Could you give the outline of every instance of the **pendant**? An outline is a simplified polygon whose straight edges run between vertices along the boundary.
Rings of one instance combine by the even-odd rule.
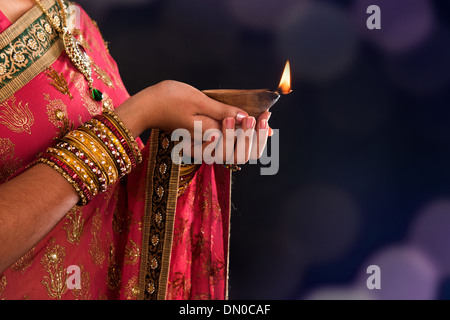
[[[75,38],[67,28],[64,28],[62,38],[65,51],[73,64],[86,79],[88,83],[90,90],[92,94],[92,98],[97,101],[102,101],[103,95],[101,91],[97,89],[93,88],[92,68],[91,63],[90,57],[88,56],[80,42]]]

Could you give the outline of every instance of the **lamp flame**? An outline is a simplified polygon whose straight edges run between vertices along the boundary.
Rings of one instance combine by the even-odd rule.
[[[291,88],[291,81],[290,66],[289,59],[286,63],[279,85],[279,88],[278,88],[281,94],[288,94],[292,91]]]

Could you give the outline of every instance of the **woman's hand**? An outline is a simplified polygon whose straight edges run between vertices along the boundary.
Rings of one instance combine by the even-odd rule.
[[[217,153],[214,154],[214,158],[221,158],[225,163],[232,164],[244,164],[250,160],[255,160],[261,157],[271,130],[268,124],[271,113],[267,111],[261,114],[256,121],[254,117],[246,117],[241,123],[240,128],[236,129],[236,121],[231,117],[225,118],[222,122],[222,130],[220,135],[215,136],[214,142],[216,142],[214,149]]]
[[[208,97],[200,91],[189,85],[178,81],[166,80],[145,89],[134,97],[140,99],[143,113],[142,117],[143,125],[147,128],[159,128],[171,132],[176,129],[183,128],[194,134],[194,121],[201,121],[203,132],[209,129],[220,129],[222,120],[227,117],[233,117],[237,123],[242,123],[243,119],[249,116],[247,113],[239,108],[221,103]]]
[[[196,136],[194,125],[195,121],[201,121],[201,136],[207,131],[219,131],[223,139],[211,141],[202,141],[202,151],[212,143],[218,143],[222,140],[222,145],[216,146],[215,151],[221,149],[222,154],[214,158],[220,157],[223,163],[227,161],[239,164],[245,163],[250,159],[256,159],[260,157],[265,146],[270,132],[268,124],[269,112],[264,113],[256,120],[241,109],[219,102],[208,97],[200,91],[187,84],[170,80],[166,80],[143,90],[129,99],[115,111],[118,115],[130,129],[134,136],[138,136],[145,130],[151,128],[159,128],[169,132],[179,129],[187,129],[192,137],[192,149],[194,145],[194,136]],[[246,135],[233,135],[234,131],[226,131],[233,130],[237,127],[241,127]],[[226,142],[231,143],[231,138],[235,143],[233,148],[226,148]],[[237,148],[245,144],[245,150]],[[229,158],[234,156],[234,160]]]

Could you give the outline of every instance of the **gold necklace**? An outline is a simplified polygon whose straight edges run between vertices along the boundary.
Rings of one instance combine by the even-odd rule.
[[[52,17],[50,15],[46,9],[42,4],[40,0],[35,0],[36,3],[40,8],[52,26],[57,32],[60,38],[62,39],[65,51],[74,66],[83,74],[87,81],[93,99],[97,101],[102,101],[103,95],[101,91],[93,87],[92,69],[90,57],[89,57],[80,43],[72,34],[69,29],[67,23],[68,14],[66,5],[60,0],[56,0],[60,8],[59,12],[60,16],[56,15]]]

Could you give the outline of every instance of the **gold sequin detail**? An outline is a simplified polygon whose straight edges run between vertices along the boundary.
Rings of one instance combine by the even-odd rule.
[[[156,192],[159,198],[163,198],[162,197],[164,194],[164,188],[162,186],[158,186],[160,187],[157,187]]]
[[[162,215],[159,211],[157,214],[156,212],[155,218],[155,222],[159,225],[162,221]]]
[[[59,129],[59,132],[56,133],[56,137],[53,139],[60,139],[66,135],[70,131],[74,130],[74,122],[69,120],[69,118],[66,105],[64,103],[61,99],[51,99],[49,94],[44,93],[44,99],[49,102],[47,105],[47,111],[48,119],[53,125]]]
[[[45,287],[48,295],[52,298],[61,299],[62,295],[66,293],[68,289],[66,281],[67,277],[66,269],[64,267],[64,262],[66,254],[64,247],[61,246],[55,243],[55,239],[52,238],[49,243],[41,260],[41,263],[48,275],[44,276],[41,282]]]
[[[169,147],[170,143],[169,139],[167,137],[163,139],[161,143],[161,144],[163,148],[163,149],[167,149]]]
[[[158,235],[154,234],[156,235],[152,235],[151,240],[152,245],[155,246],[159,243],[159,239]]]
[[[159,266],[157,258],[153,258],[150,263],[150,267],[151,269],[155,269],[158,268],[158,264]]]
[[[133,276],[128,282],[125,288],[125,296],[127,300],[136,300],[138,296],[139,291],[138,286],[138,278],[137,276]]]

